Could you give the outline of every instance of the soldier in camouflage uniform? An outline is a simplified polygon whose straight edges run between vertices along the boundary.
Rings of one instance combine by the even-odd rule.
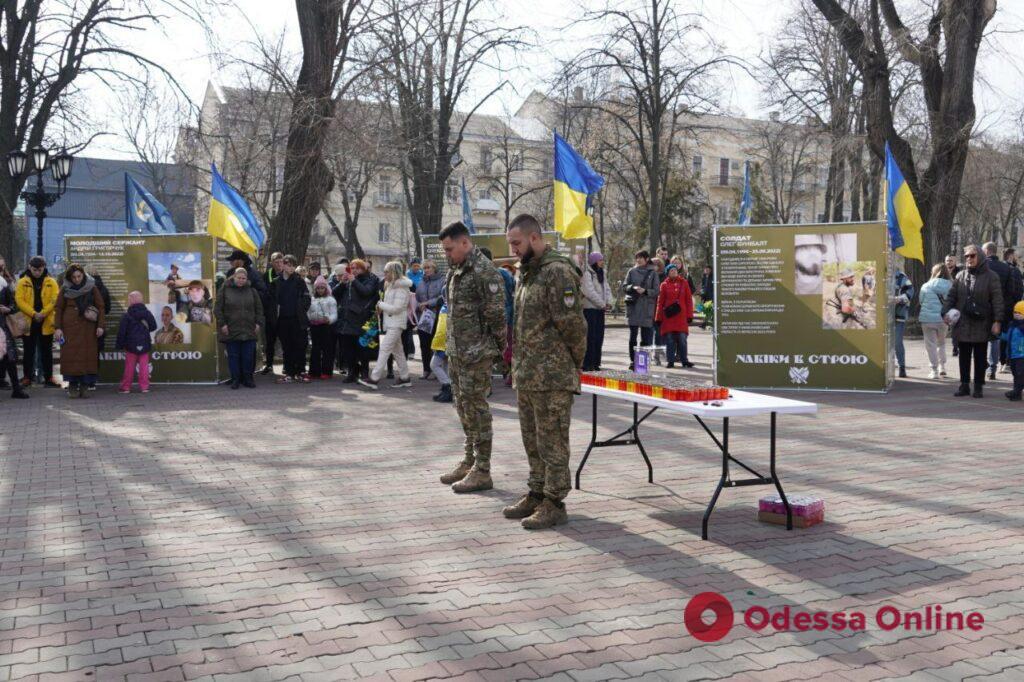
[[[513,381],[518,393],[518,408],[523,442],[529,464],[528,494],[502,512],[507,519],[522,519],[523,527],[529,529],[548,528],[568,521],[563,501],[570,489],[569,452],[569,430],[574,394],[579,393],[579,373],[586,352],[586,325],[583,313],[579,269],[567,258],[557,253],[544,241],[539,222],[532,216],[523,213],[511,222],[507,236],[512,252],[521,258],[520,281],[515,294]]]
[[[492,418],[487,401],[491,385],[491,369],[504,352],[506,337],[504,282],[494,266],[473,244],[467,228],[459,221],[446,227],[439,235],[450,266],[446,281],[446,302],[448,311],[446,351],[455,405],[465,434],[465,454],[458,466],[440,479],[442,483],[451,484],[454,492],[465,493],[491,489],[493,485],[490,470],[492,443]]]

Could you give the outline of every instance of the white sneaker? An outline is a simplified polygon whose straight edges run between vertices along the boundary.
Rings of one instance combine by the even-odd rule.
[[[932,369],[929,373],[927,378],[933,380],[938,378],[938,374],[936,370]]]
[[[946,366],[940,365],[938,373],[940,377],[947,377],[947,373],[945,367]]]

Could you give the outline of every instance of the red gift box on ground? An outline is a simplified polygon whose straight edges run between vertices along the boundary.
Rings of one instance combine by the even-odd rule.
[[[787,497],[792,511],[794,526],[803,528],[818,524],[824,521],[824,500],[812,495],[797,495]],[[758,515],[759,521],[784,525],[786,521],[786,511],[781,497],[774,493],[760,498],[758,506]]]

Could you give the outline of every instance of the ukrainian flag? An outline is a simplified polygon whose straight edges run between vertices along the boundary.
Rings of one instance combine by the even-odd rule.
[[[211,186],[211,199],[207,232],[223,240],[232,246],[255,256],[266,240],[266,235],[242,196],[227,183],[217,170],[215,164],[211,164],[212,177]]]
[[[585,159],[581,156],[561,137],[555,132],[554,137],[554,180],[553,187],[555,220],[554,227],[565,239],[577,239],[591,237],[594,232],[593,218],[588,212],[591,202],[591,196],[604,186],[604,178],[593,170]]]
[[[885,151],[887,195],[887,217],[891,248],[906,258],[916,259],[924,263],[923,242],[921,232],[923,222],[910,189],[891,152],[888,142],[886,142]]]

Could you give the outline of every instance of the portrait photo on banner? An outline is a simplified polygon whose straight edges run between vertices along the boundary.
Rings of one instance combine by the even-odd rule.
[[[852,262],[857,260],[857,233],[827,234],[794,234],[794,290],[797,295],[821,295],[824,284],[824,265],[844,262]]]

